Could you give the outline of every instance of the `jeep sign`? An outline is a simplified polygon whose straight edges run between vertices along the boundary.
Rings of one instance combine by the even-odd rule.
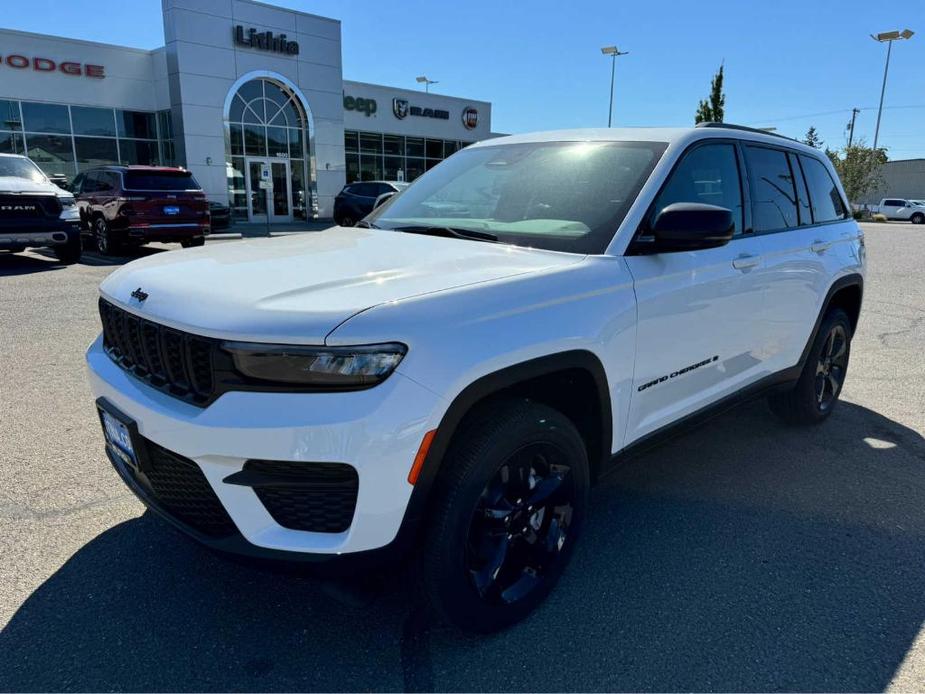
[[[349,96],[345,95],[343,99],[343,104],[346,111],[355,111],[363,113],[368,117],[377,112],[377,103],[375,99]]]

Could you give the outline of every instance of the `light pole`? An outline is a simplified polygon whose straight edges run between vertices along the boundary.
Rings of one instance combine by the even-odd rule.
[[[874,137],[873,148],[877,149],[879,130],[888,71],[891,52],[892,42],[898,40],[905,40],[911,38],[914,32],[908,29],[905,29],[901,31],[897,30],[878,34],[870,36],[876,41],[888,43],[888,48],[883,78]]]
[[[610,96],[608,118],[608,128],[611,127],[612,121],[613,92],[614,88],[615,60],[617,56],[627,55],[629,52],[620,52],[617,46],[607,46],[601,48],[601,54],[612,56],[612,65],[610,89]]]
[[[425,84],[425,92],[429,94],[429,85],[438,83],[438,81],[429,79],[424,75],[416,77],[416,82]]]

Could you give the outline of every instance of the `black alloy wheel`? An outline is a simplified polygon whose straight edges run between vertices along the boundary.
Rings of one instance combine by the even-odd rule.
[[[114,251],[111,237],[108,225],[103,217],[97,217],[94,221],[93,225],[94,233],[94,238],[97,250],[103,255],[108,255]]]
[[[848,337],[845,327],[840,324],[834,324],[826,337],[816,365],[815,384],[815,391],[819,410],[826,413],[836,401],[843,385],[847,371],[848,361]]]
[[[562,575],[579,538],[586,515],[590,485],[590,469],[586,444],[573,422],[560,411],[527,399],[489,402],[468,415],[459,426],[441,462],[431,499],[426,542],[419,558],[423,592],[437,617],[465,630],[482,633],[496,632],[527,617],[547,596]]]
[[[574,507],[576,493],[566,452],[550,442],[536,442],[524,446],[505,461],[483,491],[470,523],[466,551],[466,567],[472,584],[482,599],[494,604],[510,604],[521,599],[542,582],[547,572],[558,562],[569,533]]]
[[[846,312],[841,308],[830,310],[822,321],[804,364],[798,381],[788,390],[771,394],[768,398],[769,407],[776,415],[789,424],[815,424],[823,421],[830,415],[838,401],[847,374],[853,325]]]

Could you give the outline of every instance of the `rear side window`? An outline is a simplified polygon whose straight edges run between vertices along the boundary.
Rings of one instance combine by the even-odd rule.
[[[125,186],[127,190],[146,191],[177,191],[200,190],[199,185],[190,172],[155,172],[129,171],[124,174]]]
[[[884,201],[884,205],[889,206],[897,206],[901,207],[904,206],[905,202],[904,200],[892,199],[888,199]]]
[[[842,219],[846,217],[847,210],[836,185],[827,168],[815,158],[801,155],[800,159],[810,193],[814,222],[818,223]]]
[[[785,151],[761,147],[746,146],[746,150],[753,197],[753,222],[755,230],[759,232],[786,229],[798,226],[797,204],[794,181]]]
[[[735,235],[741,234],[743,227],[743,209],[741,185],[735,147],[731,144],[719,143],[700,146],[686,154],[672,173],[666,185],[656,200],[649,223],[651,228],[657,215],[668,205],[681,202],[702,203],[724,207],[732,211],[735,222]]]

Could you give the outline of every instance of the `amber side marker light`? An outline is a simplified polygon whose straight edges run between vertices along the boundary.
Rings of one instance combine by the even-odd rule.
[[[408,475],[408,482],[412,485],[416,484],[417,480],[434,438],[437,430],[430,431],[425,434]]]

